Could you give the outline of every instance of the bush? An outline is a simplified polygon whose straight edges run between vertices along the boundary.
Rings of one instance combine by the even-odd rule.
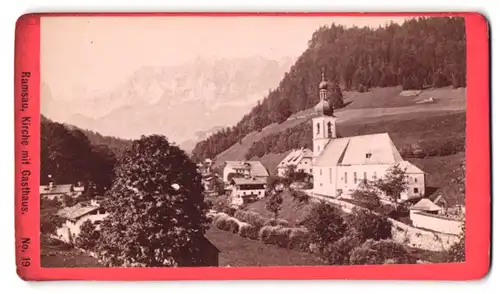
[[[87,250],[94,250],[96,246],[100,236],[100,232],[96,230],[96,228],[90,220],[87,220],[82,224],[80,229],[80,233],[75,239],[75,246],[82,249]]]
[[[381,240],[377,241],[369,239],[360,246],[353,250],[350,255],[350,265],[385,264],[390,263],[397,264],[416,264],[416,258],[411,255],[402,244],[397,243],[391,240]]]
[[[334,265],[348,265],[350,262],[350,255],[353,250],[360,245],[360,239],[355,235],[347,235],[338,240],[327,247],[325,255],[325,260],[327,264]]]
[[[378,208],[381,204],[379,196],[377,195],[375,191],[365,190],[358,190],[360,189],[356,190],[352,193],[352,198],[360,202],[367,208],[371,210]]]
[[[310,239],[310,235],[307,229],[303,228],[292,228],[289,233],[289,248],[302,251],[306,251],[309,249]]]
[[[392,238],[392,225],[387,219],[387,217],[378,215],[370,211],[363,209],[355,208],[350,215],[347,216],[347,221],[350,227],[354,230],[362,242],[369,239],[377,240],[384,239],[388,239]]]
[[[228,231],[229,229],[229,224],[227,220],[229,216],[219,216],[221,217],[216,217],[214,218],[214,222],[216,226],[218,229]]]
[[[239,234],[241,237],[248,238],[254,240],[258,240],[259,238],[259,234],[260,228],[256,227],[246,223],[243,224],[245,225],[240,225]]]
[[[263,226],[275,226],[290,227],[290,225],[288,221],[281,219],[268,219],[264,222]]]
[[[264,226],[264,224],[267,220],[268,219],[261,216],[262,215],[252,211],[238,210],[234,213],[234,217],[241,221],[248,223],[255,227],[260,228]]]
[[[233,233],[238,233],[240,228],[240,222],[236,219],[232,217],[231,217],[226,220],[228,228],[228,232],[229,231]]]
[[[266,244],[270,244],[285,248],[288,248],[289,244],[289,235],[292,228],[288,228],[279,226],[265,226],[260,229],[259,235],[259,239]]]
[[[298,190],[292,190],[291,193],[291,195],[295,201],[297,201],[300,203],[309,203],[310,197],[309,195],[302,191]],[[310,184],[312,187],[312,183],[307,183]]]
[[[311,235],[311,240],[318,248],[321,254],[324,248],[329,244],[341,238],[347,230],[347,226],[342,216],[343,214],[340,209],[330,204],[323,202],[319,204],[315,205],[311,212],[307,217],[304,223]]]

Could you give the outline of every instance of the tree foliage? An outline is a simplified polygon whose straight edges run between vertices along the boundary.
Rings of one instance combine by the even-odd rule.
[[[356,189],[352,194],[353,199],[354,199],[364,204],[365,207],[371,210],[373,210],[381,205],[381,202],[379,197],[375,191],[367,189]]]
[[[391,240],[366,240],[361,246],[354,249],[350,255],[350,264],[355,265],[359,265],[392,264],[415,264],[416,260],[406,249],[403,245]]]
[[[201,178],[196,166],[181,149],[169,143],[163,136],[151,135],[134,141],[130,149],[126,151],[120,161],[112,188],[108,193],[109,199],[104,206],[109,215],[102,223],[99,249],[106,263],[113,266],[127,265],[166,266],[178,266],[202,262],[196,258],[201,249],[197,247],[208,227],[208,207],[204,199]]]
[[[76,247],[86,250],[93,250],[95,249],[97,244],[100,237],[100,233],[97,229],[96,231],[96,227],[90,220],[86,220],[80,227],[80,232],[78,236],[76,237],[74,242]]]
[[[465,262],[465,224],[463,224],[461,232],[460,237],[458,242],[452,245],[450,249],[447,252],[447,258],[448,262]]]
[[[284,199],[281,193],[275,192],[269,195],[266,202],[265,207],[269,212],[273,213],[275,219],[277,219]]]
[[[63,225],[64,220],[56,214],[59,209],[60,208],[56,206],[54,207],[45,207],[40,210],[40,231],[41,235],[48,237],[53,234],[55,234],[57,229]]]
[[[116,161],[116,155],[105,145],[93,145],[82,130],[73,127],[71,128],[62,124],[50,121],[42,116],[41,123],[41,184],[48,184],[49,180],[49,174],[56,183],[67,184],[74,184],[81,181],[87,185],[91,182],[95,185],[98,192],[102,192],[110,187],[114,176],[114,168]]]
[[[320,253],[324,253],[326,247],[330,244],[342,238],[347,230],[347,225],[344,221],[342,212],[335,206],[322,202],[314,206],[314,207],[304,222],[310,233],[312,242],[318,246]]]
[[[393,23],[376,29],[352,27],[348,28],[334,24],[320,28],[313,35],[305,51],[287,73],[277,87],[273,90],[234,126],[220,130],[196,145],[192,153],[195,158],[211,158],[238,142],[242,143],[244,137],[251,132],[260,130],[272,123],[281,123],[293,113],[310,108],[316,104],[319,98],[318,85],[321,79],[321,68],[326,68],[325,75],[328,80],[348,90],[366,91],[373,87],[401,86],[405,89],[421,89],[426,86],[440,86],[466,87],[465,24],[462,17],[423,17],[408,20],[401,25]],[[333,85],[330,100],[335,106],[339,106],[339,88]]]
[[[406,175],[406,171],[401,168],[396,164],[390,167],[385,173],[384,177],[374,182],[375,186],[382,191],[388,196],[392,199],[392,201],[396,203],[399,199],[402,192],[406,191],[408,184],[408,176]]]
[[[354,208],[351,214],[347,216],[347,221],[350,227],[362,242],[369,239],[377,240],[384,239],[388,239],[392,237],[392,228],[391,224],[388,220],[387,217],[376,214],[368,210],[359,208]]]

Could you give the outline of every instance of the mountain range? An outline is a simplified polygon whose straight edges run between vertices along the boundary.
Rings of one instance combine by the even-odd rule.
[[[294,60],[288,57],[280,60],[272,60],[256,56],[252,57],[235,59],[198,58],[190,62],[175,66],[163,67],[142,67],[129,76],[121,85],[109,91],[90,92],[83,89],[68,93],[72,98],[53,97],[49,86],[42,81],[42,114],[54,120],[76,125],[81,128],[99,132],[104,135],[132,139],[151,134],[162,134],[189,152],[198,141],[223,127],[233,125],[275,86],[289,69]]]

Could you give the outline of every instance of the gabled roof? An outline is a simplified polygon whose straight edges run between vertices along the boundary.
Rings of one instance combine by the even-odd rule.
[[[410,208],[410,210],[430,211],[437,212],[435,211],[440,211],[442,208],[434,203],[430,200],[426,198],[422,199]]]
[[[407,171],[404,173],[409,174],[423,174],[424,172],[420,169],[411,163],[407,161],[403,161],[398,163],[401,169]]]
[[[318,166],[347,165],[360,165],[383,164],[392,164],[403,161],[401,156],[387,133],[378,133],[380,134],[375,134],[333,139],[329,141],[322,153],[318,157],[315,163]]]
[[[268,182],[264,179],[260,178],[233,178],[232,181],[233,182],[237,185],[242,185],[260,184],[265,184]]]
[[[61,194],[70,193],[74,191],[73,186],[72,184],[63,184],[59,185],[54,185],[51,187],[48,185],[41,185],[39,189],[39,191],[41,195],[46,194]]]
[[[309,149],[296,149],[298,150],[293,150],[279,163],[278,167],[286,167],[290,165],[295,165],[299,164],[302,159],[305,158],[312,158],[313,156],[312,151]]]
[[[87,214],[100,208],[100,206],[90,205],[83,205],[80,203],[76,205],[71,207],[67,207],[60,209],[57,213],[59,216],[66,219],[75,220]]]
[[[269,174],[267,170],[262,164],[260,161],[226,161],[226,166],[227,166],[233,169],[250,169],[251,176],[258,177],[265,177],[269,176]]]

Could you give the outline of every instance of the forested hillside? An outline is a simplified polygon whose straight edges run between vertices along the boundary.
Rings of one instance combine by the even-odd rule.
[[[111,185],[114,175],[114,168],[118,158],[131,142],[116,138],[106,137],[90,131],[85,131],[73,126],[69,126],[52,121],[42,116],[41,121],[41,184],[47,184],[51,176],[56,183],[65,184],[81,182],[86,183],[90,181],[94,183],[99,191],[105,190]]]
[[[440,17],[411,19],[402,24],[392,24],[382,28],[375,29],[354,27],[347,29],[341,26],[322,27],[314,33],[306,51],[301,55],[277,87],[272,91],[233,127],[224,129],[197,144],[193,151],[193,158],[212,158],[235,143],[254,130],[258,131],[269,124],[286,120],[291,114],[314,106],[318,99],[318,85],[321,78],[321,69],[325,70],[326,79],[336,84],[340,84],[344,91],[367,91],[374,87],[383,87],[400,85],[405,89],[421,89],[428,86],[442,87],[444,86],[465,87],[466,62],[465,51],[465,28],[463,18],[446,18]]]

